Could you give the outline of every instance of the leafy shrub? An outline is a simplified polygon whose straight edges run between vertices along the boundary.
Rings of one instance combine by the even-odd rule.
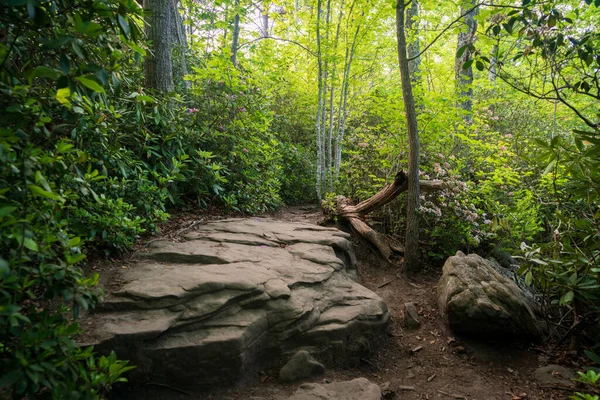
[[[195,73],[189,77],[193,83],[189,101],[192,118],[191,128],[201,138],[200,144],[204,150],[211,152],[226,172],[226,180],[211,188],[214,194],[221,196],[227,206],[237,211],[256,213],[276,208],[281,204],[280,192],[281,158],[278,141],[270,130],[271,114],[268,108],[268,104],[250,73],[232,67],[227,57],[214,55],[204,65],[194,68]]]
[[[133,207],[119,198],[107,196],[101,189],[108,178],[99,171],[98,159],[88,151],[87,134],[93,135],[92,125],[115,131],[103,123],[104,116],[94,112],[108,104],[104,86],[117,87],[121,59],[141,33],[137,24],[141,10],[136,2],[125,0],[77,1],[58,0],[50,2],[12,2],[3,8],[0,21],[8,40],[0,43],[0,157],[0,344],[0,391],[14,398],[29,397],[79,398],[103,396],[129,367],[113,355],[96,360],[91,349],[80,349],[71,337],[80,331],[68,312],[76,318],[81,310],[92,308],[98,300],[97,275],[85,277],[77,264],[85,258],[83,248],[86,239],[93,240],[97,236],[85,230],[93,225],[102,241],[114,240],[117,246],[130,242],[132,237],[143,230],[141,217],[133,217]],[[122,231],[110,230],[115,224],[126,225]]]
[[[316,202],[316,192],[314,188],[314,173],[315,169],[314,156],[313,152],[299,144],[295,145],[284,142],[280,142],[278,151],[281,155],[281,163],[282,165],[280,177],[281,186],[280,191],[280,196],[285,204],[292,205],[311,203]]]

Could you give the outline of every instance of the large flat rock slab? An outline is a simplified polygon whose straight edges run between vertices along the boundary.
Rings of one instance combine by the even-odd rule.
[[[130,377],[186,386],[207,386],[232,384],[266,367],[280,366],[299,350],[307,350],[321,361],[339,363],[351,362],[374,348],[378,339],[383,336],[389,317],[387,307],[381,298],[355,281],[355,257],[347,234],[335,229],[300,223],[290,223],[270,219],[250,218],[212,221],[187,234],[179,242],[159,241],[151,243],[123,273],[124,286],[109,295],[94,314],[93,340],[99,350],[114,350],[122,357],[138,367]]]

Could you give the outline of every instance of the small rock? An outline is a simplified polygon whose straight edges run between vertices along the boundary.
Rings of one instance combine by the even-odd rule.
[[[416,306],[414,302],[409,302],[404,304],[404,323],[407,329],[414,330],[420,328],[420,323]]]
[[[572,387],[574,386],[573,378],[577,378],[573,371],[565,367],[558,365],[551,364],[544,367],[539,368],[533,372],[533,378],[540,383],[549,385],[553,385],[557,384]]]
[[[418,346],[414,348],[410,351],[413,353],[415,353],[423,349],[423,346]]]
[[[279,380],[282,382],[292,382],[322,374],[323,374],[325,370],[323,365],[317,361],[305,350],[299,350],[279,372]]]
[[[382,384],[381,383],[380,387],[382,395],[382,399],[385,400],[390,400],[396,397],[396,393],[394,389],[390,388],[391,384],[390,382],[386,382]]]
[[[358,378],[351,381],[341,382],[335,382],[324,386],[319,384],[309,383],[303,384],[289,400],[313,400],[317,399],[322,400],[380,400],[382,396],[381,389],[375,384],[364,378]]]
[[[455,352],[458,354],[462,354],[466,353],[466,350],[464,346],[460,345],[455,348]]]
[[[413,379],[415,378],[415,374],[409,371],[407,375],[408,380],[409,379]]]

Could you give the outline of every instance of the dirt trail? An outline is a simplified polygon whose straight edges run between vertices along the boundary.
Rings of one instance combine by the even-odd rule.
[[[548,359],[543,350],[532,343],[488,342],[456,337],[449,331],[440,317],[436,302],[436,287],[441,271],[437,270],[428,270],[411,282],[397,276],[399,259],[395,265],[385,265],[365,243],[355,240],[355,250],[358,260],[359,282],[385,299],[392,314],[387,343],[363,360],[359,367],[352,369],[342,369],[327,364],[325,375],[308,381],[318,383],[353,379],[359,377],[364,377],[378,384],[389,382],[391,387],[404,387],[396,392],[395,399],[539,400],[566,399],[569,393],[537,386],[530,378],[533,371],[540,366],[548,364]],[[174,400],[179,399],[205,399],[244,400],[254,398],[265,400],[285,399],[293,393],[302,383],[284,384],[277,382],[278,370],[266,370],[254,381],[229,389],[219,389],[209,393],[184,393],[175,388],[150,384],[138,388],[132,393],[120,392],[117,398]],[[316,223],[322,215],[317,208],[304,206],[286,208],[268,216],[287,221],[299,221]],[[403,305],[407,302],[416,302],[422,327],[414,332],[405,329],[403,323]],[[189,218],[180,218],[179,227],[186,227],[190,224]]]

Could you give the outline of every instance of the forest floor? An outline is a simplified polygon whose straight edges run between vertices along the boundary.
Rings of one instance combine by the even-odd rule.
[[[383,297],[392,315],[387,340],[357,367],[350,369],[340,369],[327,365],[325,374],[306,381],[319,383],[348,380],[364,377],[380,385],[390,382],[390,388],[396,388],[395,399],[535,400],[550,400],[567,399],[570,393],[557,387],[545,387],[535,382],[530,375],[539,367],[551,364],[568,364],[565,351],[551,351],[550,345],[527,342],[497,342],[457,337],[449,331],[439,313],[435,288],[441,275],[441,269],[425,268],[422,274],[410,281],[399,275],[401,259],[387,265],[365,242],[353,238],[358,262],[358,282]],[[254,397],[266,400],[284,399],[292,395],[303,382],[284,384],[277,382],[278,369],[264,370],[260,377],[237,387],[202,393],[184,393],[172,388],[149,385],[137,388],[127,394],[121,392],[117,398],[178,400],[187,399],[247,400]],[[90,270],[100,272],[106,291],[120,286],[119,271],[126,266],[129,255],[124,258],[90,264]],[[273,214],[263,215],[286,221],[302,221],[316,224],[322,215],[316,207],[304,206],[285,208]],[[198,216],[192,213],[179,213],[163,226],[160,237],[174,238],[180,230],[192,225]],[[417,304],[421,326],[418,330],[407,331],[403,323],[403,305],[409,301]]]

